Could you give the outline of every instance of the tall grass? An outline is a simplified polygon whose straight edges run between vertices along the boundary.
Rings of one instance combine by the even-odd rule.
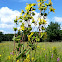
[[[31,52],[29,56],[29,57],[32,62],[36,61],[37,62],[62,62],[62,42],[41,42],[40,44],[39,42],[36,50],[36,52],[34,51]],[[11,58],[11,54],[9,54],[13,51],[14,43],[15,42],[2,42],[4,43],[0,43],[0,62],[12,62],[12,59],[14,58]],[[24,46],[25,44],[25,48],[27,48],[27,43],[25,41]],[[34,53],[35,53],[35,57],[34,58]],[[14,60],[16,57],[15,55]],[[17,42],[16,45],[17,47]],[[13,61],[14,62],[15,62],[15,60]]]

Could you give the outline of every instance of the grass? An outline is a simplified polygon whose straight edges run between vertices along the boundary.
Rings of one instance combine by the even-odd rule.
[[[12,53],[13,47],[14,47],[13,42],[2,42],[4,43],[0,43],[0,48],[1,60],[3,62],[5,62],[7,58],[10,54],[11,51]],[[17,44],[16,43],[16,45],[17,45]]]
[[[49,58],[46,59],[44,59],[45,54],[46,55],[47,52],[47,55],[49,54],[48,52],[50,51],[52,53],[52,47],[56,47],[57,50],[58,57],[61,57],[60,59],[60,62],[62,62],[62,42],[40,42],[40,43],[38,43],[38,47],[36,51],[36,57],[39,57],[39,61],[36,62],[40,62],[40,60],[42,58],[42,61],[41,62],[44,62],[44,60],[45,60],[45,62],[46,62],[46,60],[49,60]],[[10,56],[10,52],[12,52],[13,51],[13,47],[14,47],[14,42],[10,41],[10,42],[2,42],[2,43],[0,43],[0,55],[1,55],[1,62],[5,62],[7,60],[8,56]],[[33,51],[33,52],[31,52],[31,54],[32,56],[35,56],[33,55],[35,52]],[[55,62],[54,59],[52,61],[47,61],[47,62]],[[26,43],[24,43],[25,44],[25,48],[27,48]],[[16,43],[16,46],[17,46],[17,43]],[[40,56],[40,57],[39,56]],[[48,57],[49,57],[49,56]]]

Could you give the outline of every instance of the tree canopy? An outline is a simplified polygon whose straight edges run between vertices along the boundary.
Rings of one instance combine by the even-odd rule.
[[[53,23],[55,22],[50,22],[50,26],[49,24],[47,28],[46,27],[47,36],[47,40],[51,42],[51,41],[55,40],[59,41],[57,40],[61,40],[61,35],[60,24],[56,23],[58,22]]]

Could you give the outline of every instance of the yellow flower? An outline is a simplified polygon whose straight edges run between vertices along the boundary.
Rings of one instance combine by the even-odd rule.
[[[41,0],[37,0],[37,2],[40,2]],[[44,1],[45,1],[47,0],[42,0]]]
[[[44,50],[45,50],[45,49],[44,48]]]
[[[28,35],[28,39],[30,42],[30,35]]]
[[[52,50],[56,49],[56,47],[52,47]]]
[[[29,12],[30,9],[34,7],[33,6],[37,5],[34,3],[32,4],[30,4],[26,5],[25,10],[27,10]],[[33,11],[34,11],[34,10],[33,9]]]
[[[32,4],[31,5],[31,6],[35,6],[37,4],[34,3]]]
[[[46,24],[46,20],[39,18],[38,19],[39,23],[44,24]]]
[[[55,9],[52,7],[48,8],[50,9],[50,13],[51,11],[55,13]]]
[[[29,11],[31,7],[29,4],[24,8]]]
[[[51,0],[49,0],[49,5],[53,5],[52,4]]]
[[[33,33],[35,32],[31,32],[31,35],[35,34]]]
[[[20,30],[24,30],[25,29],[23,25]]]
[[[28,35],[28,39],[30,42],[30,37],[35,33],[33,32],[32,31],[30,35]]]
[[[30,62],[30,59],[26,59],[28,58],[24,59],[24,61],[22,62]]]
[[[25,13],[23,12],[25,11],[21,10],[22,13]]]
[[[42,7],[45,7],[44,3],[43,5],[42,3]]]
[[[34,6],[34,4],[31,4],[31,6]]]
[[[38,6],[41,6],[42,5],[41,1],[39,4],[38,2]]]
[[[0,56],[1,58],[1,54]]]
[[[10,60],[10,56],[8,56],[9,61]]]
[[[23,17],[26,17],[27,13],[25,13]]]
[[[42,0],[37,0],[37,2],[40,2]]]
[[[19,60],[16,61],[19,62]]]
[[[46,24],[46,20],[42,19],[41,18],[41,23],[44,24]]]
[[[50,52],[51,54],[51,51]]]
[[[32,57],[32,60],[34,60],[34,57]]]
[[[30,38],[27,39],[30,41]]]
[[[27,57],[28,59],[30,55],[28,53]]]
[[[32,23],[35,23],[35,20],[33,18]]]
[[[16,56],[15,54],[14,56]]]
[[[22,15],[22,13],[19,14]]]
[[[40,48],[40,46],[37,46],[37,48]]]

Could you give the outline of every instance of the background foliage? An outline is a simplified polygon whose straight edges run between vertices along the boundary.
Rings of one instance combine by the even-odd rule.
[[[41,37],[39,42],[48,41],[49,41],[49,42],[62,40],[62,30],[60,30],[60,24],[56,23],[58,22],[53,23],[55,22],[50,22],[50,26],[49,24],[45,31],[46,33],[47,31],[46,36],[43,36],[42,39]],[[3,32],[0,32],[0,42],[3,41],[12,41],[12,39],[14,35],[15,34],[3,34]],[[26,33],[24,41],[28,41],[28,38]],[[20,35],[24,33],[25,32],[18,32],[18,35]],[[35,32],[36,34],[40,32]]]

